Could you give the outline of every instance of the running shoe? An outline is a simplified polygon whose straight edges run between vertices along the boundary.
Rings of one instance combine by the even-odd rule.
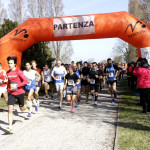
[[[115,101],[116,100],[112,99],[112,103],[115,103]]]
[[[51,96],[52,100],[54,97],[52,94]]]
[[[89,104],[89,102],[90,101],[86,100],[86,104]]]
[[[35,111],[38,112],[38,106],[35,106]]]
[[[48,96],[45,96],[45,99],[48,99]]]
[[[76,103],[75,105],[76,109],[79,105],[79,103]]]
[[[74,109],[71,109],[71,113],[74,113],[75,112]]]
[[[37,101],[37,105],[39,108],[40,104],[40,101],[38,99]]]
[[[28,113],[27,117],[31,117],[31,113]]]
[[[8,127],[5,132],[8,134],[13,134],[13,129],[9,127]]]
[[[58,106],[58,110],[61,110],[63,108],[60,106]]]
[[[117,93],[114,93],[114,98],[117,98]]]
[[[94,105],[97,106],[97,101],[96,102],[95,100]]]

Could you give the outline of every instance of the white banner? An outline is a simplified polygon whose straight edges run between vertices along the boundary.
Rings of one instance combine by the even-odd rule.
[[[139,49],[141,50],[141,56],[142,58],[146,58],[147,59],[149,64],[150,64],[150,47],[147,47]]]
[[[95,32],[95,27],[94,16],[81,16],[79,17],[62,18],[60,18],[54,19],[53,22],[53,27],[54,37],[59,37],[68,36],[79,35],[94,34]]]

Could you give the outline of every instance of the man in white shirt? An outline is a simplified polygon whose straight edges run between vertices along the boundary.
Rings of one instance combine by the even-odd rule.
[[[61,62],[59,59],[56,63],[56,65],[53,69],[51,75],[52,77],[55,81],[56,89],[58,93],[59,96],[60,94],[60,102],[59,109],[63,108],[62,107],[63,92],[64,84],[64,80],[65,76],[67,73],[66,69],[64,68],[66,67],[61,66]]]

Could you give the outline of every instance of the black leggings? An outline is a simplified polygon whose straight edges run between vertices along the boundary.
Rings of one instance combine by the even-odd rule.
[[[140,99],[142,103],[143,107],[143,112],[146,113],[148,111],[150,111],[150,88],[146,88],[144,89],[139,89],[140,95]]]

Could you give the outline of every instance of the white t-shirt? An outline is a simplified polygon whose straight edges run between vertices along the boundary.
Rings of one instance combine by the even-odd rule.
[[[56,78],[55,82],[57,83],[61,83],[64,82],[64,77],[67,73],[66,69],[64,68],[66,67],[60,66],[61,67],[55,66],[52,71],[51,75],[55,76]]]
[[[44,81],[47,82],[51,82],[52,80],[50,72],[50,69],[46,70],[44,70]]]
[[[23,72],[28,81],[28,84],[26,85],[31,85],[32,81],[35,80],[36,80],[36,76],[35,75],[36,71],[35,70],[31,70],[29,73],[27,70],[24,70]]]

